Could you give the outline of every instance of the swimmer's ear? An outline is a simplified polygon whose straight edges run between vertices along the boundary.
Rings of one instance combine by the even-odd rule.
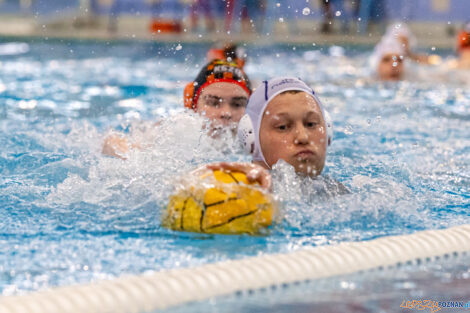
[[[194,82],[190,82],[185,86],[184,93],[184,105],[186,108],[196,110],[196,106],[194,103]]]

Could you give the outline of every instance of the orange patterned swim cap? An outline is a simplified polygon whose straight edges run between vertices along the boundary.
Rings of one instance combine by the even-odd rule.
[[[250,82],[247,76],[241,68],[235,63],[222,60],[213,60],[205,66],[199,73],[194,81],[187,84],[184,90],[184,103],[185,107],[196,110],[199,96],[203,88],[213,83],[222,82],[227,82],[236,84],[242,87],[250,96],[252,91]]]

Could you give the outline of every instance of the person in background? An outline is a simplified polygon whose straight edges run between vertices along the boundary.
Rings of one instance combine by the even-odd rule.
[[[243,115],[251,92],[251,84],[249,79],[242,69],[238,67],[236,63],[230,62],[223,60],[213,60],[201,69],[201,70],[194,81],[187,84],[184,90],[184,106],[189,109],[205,117],[210,120],[208,134],[216,139],[221,130],[228,129],[235,133],[238,123]],[[113,133],[105,138],[102,149],[102,154],[115,157],[126,159],[130,149],[142,149],[140,143],[133,143],[123,134]]]
[[[441,58],[439,56],[435,55],[420,54],[415,52],[417,45],[417,40],[409,28],[405,23],[399,22],[388,26],[385,35],[382,37],[388,40],[396,40],[403,45],[404,53],[407,59],[423,64],[437,64],[441,62]]]
[[[463,69],[470,69],[470,22],[467,22],[465,26],[463,28],[458,34],[457,39],[457,48],[458,58],[456,66],[456,68]]]
[[[297,20],[296,11],[294,7],[287,1],[283,2],[275,0],[263,0],[260,7],[263,8],[263,14],[262,25],[260,28],[263,35],[269,36],[274,34],[274,30],[277,22],[286,23],[287,29],[290,34],[298,35],[300,31],[298,27]]]
[[[222,127],[227,127],[235,132],[239,122],[245,111],[251,91],[251,84],[247,76],[244,72],[236,63],[225,60],[211,60],[200,72],[194,81],[186,85],[184,92],[184,104],[186,108],[191,109],[211,120],[211,129],[210,134],[214,134]]]
[[[405,72],[404,63],[406,56],[405,50],[402,44],[394,38],[390,38],[384,37],[375,47],[369,61],[372,70],[375,76],[376,76],[383,81],[395,81],[402,80]]]
[[[212,4],[212,0],[191,0],[190,10],[191,28],[193,31],[198,29],[199,15],[203,12],[205,16],[206,27],[206,31],[211,32],[215,31],[215,22],[213,14]]]
[[[331,0],[320,0],[321,4],[323,13],[323,23],[322,21],[320,32],[323,33],[327,34],[332,32],[333,16],[331,5]]]
[[[208,62],[217,59],[227,60],[229,62],[235,62],[239,68],[243,69],[246,62],[246,53],[244,49],[233,43],[229,43],[223,44],[217,43],[207,51],[206,58]]]
[[[254,32],[258,32],[259,29],[257,21],[261,6],[261,0],[226,0],[226,7],[225,30],[228,32],[236,31],[246,33]]]

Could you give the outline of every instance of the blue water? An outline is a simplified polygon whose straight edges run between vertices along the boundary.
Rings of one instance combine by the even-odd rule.
[[[12,44],[5,40],[0,45],[10,44],[8,51],[0,56],[0,294],[7,295],[155,270],[191,266],[261,254],[293,251],[306,246],[328,245],[344,241],[355,241],[470,223],[470,91],[466,73],[409,64],[407,79],[403,82],[383,84],[371,79],[366,60],[369,48],[350,46],[344,55],[318,45],[246,46],[249,59],[246,70],[256,84],[269,77],[287,74],[301,77],[310,83],[323,100],[334,120],[335,137],[328,156],[325,175],[339,180],[352,191],[349,195],[336,196],[315,192],[315,182],[299,180],[287,166],[280,164],[274,171],[275,190],[282,205],[282,221],[271,230],[269,236],[216,236],[172,232],[160,227],[160,216],[175,177],[207,162],[226,160],[250,160],[229,136],[222,142],[215,142],[200,132],[202,119],[182,113],[182,93],[185,83],[194,78],[202,64],[207,46],[202,44],[129,42],[32,41]],[[146,150],[132,152],[127,161],[101,156],[101,142],[110,129],[116,129],[145,144]],[[462,270],[456,263],[440,272],[455,277]],[[385,290],[371,287],[365,293],[387,294]],[[451,57],[451,51],[436,51],[446,58]],[[162,121],[158,128],[153,125],[156,120]]]

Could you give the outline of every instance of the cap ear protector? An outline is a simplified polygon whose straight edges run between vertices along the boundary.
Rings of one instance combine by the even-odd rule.
[[[187,84],[184,89],[184,107],[190,109],[195,109],[194,102],[194,82],[191,82]]]
[[[252,154],[255,148],[255,133],[253,123],[249,115],[245,114],[239,122],[238,127],[238,137],[243,147],[246,152]],[[327,146],[330,146],[332,141],[334,132],[333,129],[333,125],[331,117],[327,110],[323,108],[321,104],[316,97],[314,97],[322,109],[322,113],[325,121],[326,126],[327,140]]]
[[[238,127],[238,137],[242,145],[244,150],[250,154],[254,152],[255,144],[255,137],[253,124],[249,115],[245,114],[241,119],[239,122]]]

